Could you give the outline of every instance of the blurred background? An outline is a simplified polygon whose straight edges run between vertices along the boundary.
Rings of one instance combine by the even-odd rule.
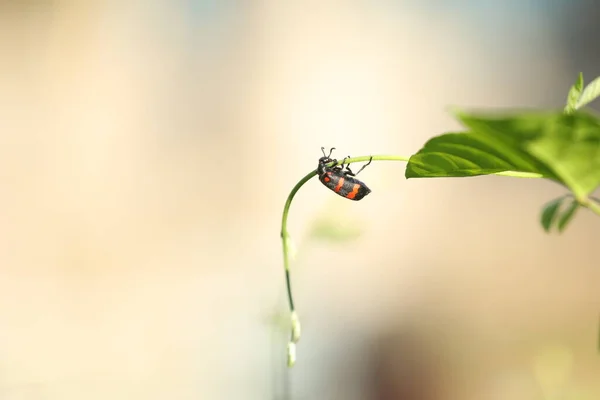
[[[473,399],[600,399],[600,356],[597,352],[600,279],[597,244],[598,218],[582,210],[562,236],[545,234],[537,221],[542,204],[563,192],[551,182],[494,177],[405,181],[403,163],[375,162],[360,175],[374,192],[358,204],[330,193],[315,178],[302,188],[292,206],[288,228],[298,251],[292,271],[296,305],[304,328],[295,368],[285,368],[289,328],[279,232],[282,206],[293,185],[316,165],[321,146],[338,148],[334,155],[412,154],[431,136],[460,128],[447,112],[448,105],[467,108],[538,107],[562,108],[570,86],[580,70],[588,82],[600,74],[598,3],[590,1],[360,1],[274,1],[192,0],[144,1],[0,1],[0,399]]]

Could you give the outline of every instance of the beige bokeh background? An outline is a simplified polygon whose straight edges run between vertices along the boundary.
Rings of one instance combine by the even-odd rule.
[[[561,394],[600,397],[600,359],[596,351],[600,279],[597,244],[598,220],[583,210],[563,236],[544,234],[536,220],[542,203],[562,193],[558,185],[497,177],[447,180],[403,180],[404,164],[376,162],[361,174],[374,192],[361,203],[347,203],[311,180],[297,195],[290,217],[290,232],[299,251],[292,271],[297,307],[304,326],[295,369],[285,369],[286,310],[279,230],[281,208],[290,188],[316,164],[322,146],[339,148],[338,156],[389,153],[409,155],[432,135],[458,128],[445,107],[560,106],[567,87],[546,89],[551,82],[571,80],[550,21],[535,19],[515,37],[488,41],[456,14],[366,2],[250,2],[189,11],[183,3],[2,2],[0,12],[0,398],[5,399],[552,399]],[[343,243],[315,239],[310,233],[327,214],[329,223],[360,225],[362,236]]]

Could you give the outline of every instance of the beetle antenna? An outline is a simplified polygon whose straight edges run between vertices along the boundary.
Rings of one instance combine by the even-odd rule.
[[[330,158],[332,153],[336,148],[334,147],[331,148],[330,151],[329,155],[326,155],[325,152],[324,147],[321,147],[322,152],[324,157],[329,158]]]

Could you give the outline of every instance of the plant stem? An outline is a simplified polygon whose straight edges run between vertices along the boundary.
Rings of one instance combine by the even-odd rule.
[[[596,214],[600,216],[600,204],[597,203],[594,199],[590,198],[586,200],[588,201],[583,202],[583,204],[582,205],[586,207],[590,210]]]
[[[284,265],[286,273],[286,279],[288,291],[288,298],[291,312],[294,312],[294,308],[293,297],[291,293],[291,286],[289,276],[290,263],[289,260],[289,234],[287,231],[287,219],[292,201],[295,195],[302,186],[317,174],[316,168],[300,180],[294,187],[288,196],[283,211],[281,229],[281,236],[283,244]],[[375,161],[401,161],[408,162],[409,157],[389,155],[378,155],[371,158]],[[359,162],[367,161],[372,157],[370,156],[363,156],[346,159],[345,163],[348,164]],[[333,165],[335,163],[331,163],[329,166]]]
[[[290,207],[293,199],[300,188],[317,174],[317,170],[315,169],[302,178],[292,189],[285,203],[282,216],[281,231],[281,235],[283,247],[283,251],[286,285],[292,324],[292,329],[290,341],[288,345],[288,366],[293,366],[295,359],[295,344],[300,340],[300,324],[295,309],[291,287],[290,270],[290,237],[287,228],[287,221]],[[378,161],[400,161],[407,162],[410,157],[391,155],[374,155],[371,160]],[[345,164],[368,161],[372,156],[362,156],[349,158],[345,160]],[[329,164],[331,167],[334,163]]]
[[[315,169],[302,178],[293,188],[288,196],[283,209],[281,228],[281,235],[283,247],[283,253],[287,294],[289,305],[292,325],[290,342],[288,344],[288,366],[293,366],[295,361],[295,343],[299,342],[301,329],[299,320],[295,309],[291,286],[290,269],[290,237],[287,228],[287,221],[290,207],[293,199],[300,188],[317,174],[317,170]],[[544,177],[540,174],[514,171],[505,171],[494,174],[496,175],[527,178],[539,178]],[[397,161],[408,162],[410,157],[393,155],[376,155],[371,157],[373,161]],[[371,156],[361,156],[349,158],[344,161],[347,164],[370,161]],[[600,215],[600,207],[596,203],[597,211]],[[336,163],[331,162],[328,166],[332,166]]]

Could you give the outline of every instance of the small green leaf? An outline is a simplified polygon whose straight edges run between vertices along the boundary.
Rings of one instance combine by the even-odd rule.
[[[588,84],[583,91],[580,96],[576,104],[576,108],[578,109],[588,104],[600,96],[600,76]]]
[[[565,199],[565,196],[563,196],[558,198],[551,201],[544,205],[540,220],[543,227],[546,232],[549,232],[551,228],[559,213],[558,212],[560,207],[562,203]]]
[[[558,231],[561,232],[565,229],[569,222],[571,221],[580,205],[577,201],[573,200],[569,206],[562,214],[559,218],[558,221]]]
[[[580,73],[576,82],[571,88],[568,94],[566,107],[564,111],[567,113],[573,113],[577,108],[577,103],[580,98],[583,89],[584,83],[583,79],[583,75],[584,74]]]

